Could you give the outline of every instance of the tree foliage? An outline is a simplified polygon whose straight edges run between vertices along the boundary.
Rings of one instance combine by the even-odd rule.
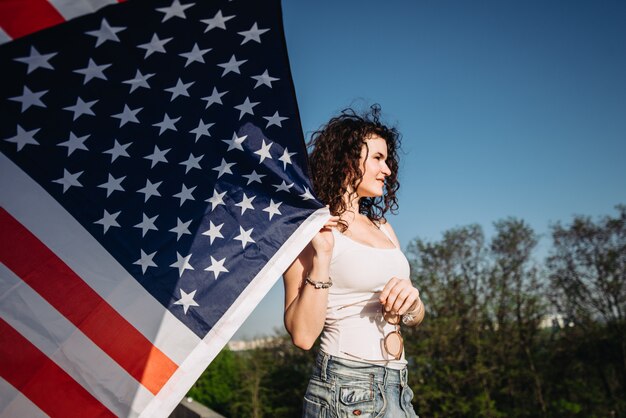
[[[494,223],[495,231],[488,240],[479,224],[447,230],[439,241],[413,240],[406,252],[411,264],[412,280],[419,289],[427,309],[427,317],[419,328],[403,328],[411,385],[415,393],[414,402],[419,415],[429,417],[626,417],[626,206],[617,206],[617,217],[608,216],[596,221],[577,215],[568,226],[558,223],[551,227],[552,246],[545,261],[537,258],[538,236],[528,224],[519,219],[509,218]],[[223,351],[197,382],[190,395],[228,417],[295,417],[300,415],[301,401],[314,360],[314,352],[296,349],[286,335],[279,335],[263,347],[243,352]]]

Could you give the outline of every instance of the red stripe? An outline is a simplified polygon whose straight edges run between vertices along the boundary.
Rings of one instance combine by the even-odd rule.
[[[65,20],[61,14],[46,0],[0,0],[0,27],[13,39],[21,37],[29,34],[64,22]]]
[[[0,242],[0,260],[70,321],[132,376],[154,394],[158,392],[177,369],[177,365],[156,347],[101,297],[35,236],[8,213],[4,208],[0,208],[0,228],[3,232]]]
[[[0,376],[21,392],[44,412],[52,417],[115,417],[115,415],[96,399],[61,368],[51,360],[1,318],[0,319]]]

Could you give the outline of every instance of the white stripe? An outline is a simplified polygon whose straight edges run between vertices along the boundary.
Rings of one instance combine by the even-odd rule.
[[[0,418],[13,418],[18,417],[41,418],[49,417],[26,397],[9,383],[0,377]]]
[[[330,214],[328,208],[324,207],[310,215],[289,238],[243,291],[240,295],[198,346],[180,366],[172,377],[156,396],[148,407],[140,416],[145,418],[157,416],[168,416],[184,396],[188,389],[197,379],[245,320],[282,274],[329,218]]]
[[[0,27],[0,44],[6,43],[12,40],[12,38],[4,31],[2,27]]]
[[[0,262],[0,317],[8,323],[67,373],[98,400],[117,416],[137,416],[154,396],[123,369],[37,293],[4,265]]]
[[[118,3],[114,0],[48,0],[61,15],[67,20],[83,15],[95,12],[97,10],[107,5]]]
[[[43,189],[2,153],[0,159],[0,205],[32,232],[92,288],[148,339],[176,364],[180,364],[201,340],[146,291],[78,222]]]

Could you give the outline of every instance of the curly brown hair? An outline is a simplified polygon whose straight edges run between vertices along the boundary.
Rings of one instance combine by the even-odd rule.
[[[366,215],[370,220],[376,223],[383,219],[386,212],[396,213],[398,206],[396,193],[399,188],[398,173],[398,151],[400,147],[401,136],[395,127],[388,127],[380,121],[381,107],[375,104],[367,112],[360,114],[350,108],[345,109],[318,130],[313,133],[309,145],[312,150],[309,157],[312,182],[316,195],[324,204],[328,205],[332,214],[339,216],[347,210],[346,203],[343,198],[347,190],[352,190],[349,197],[354,197],[363,175],[359,165],[362,147],[365,143],[368,152],[366,138],[376,134],[387,142],[388,153],[386,161],[391,173],[385,180],[385,193],[380,197],[362,197],[359,202],[359,213]],[[345,230],[348,224],[340,219],[340,229]]]

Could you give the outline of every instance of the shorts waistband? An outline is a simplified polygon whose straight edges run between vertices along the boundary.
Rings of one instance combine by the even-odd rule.
[[[408,371],[406,367],[402,369],[395,369],[379,365],[336,357],[320,351],[317,356],[316,360],[315,375],[319,377],[322,381],[326,381],[333,376],[340,377],[372,380],[385,385],[390,384],[397,384],[403,387],[408,385]]]

